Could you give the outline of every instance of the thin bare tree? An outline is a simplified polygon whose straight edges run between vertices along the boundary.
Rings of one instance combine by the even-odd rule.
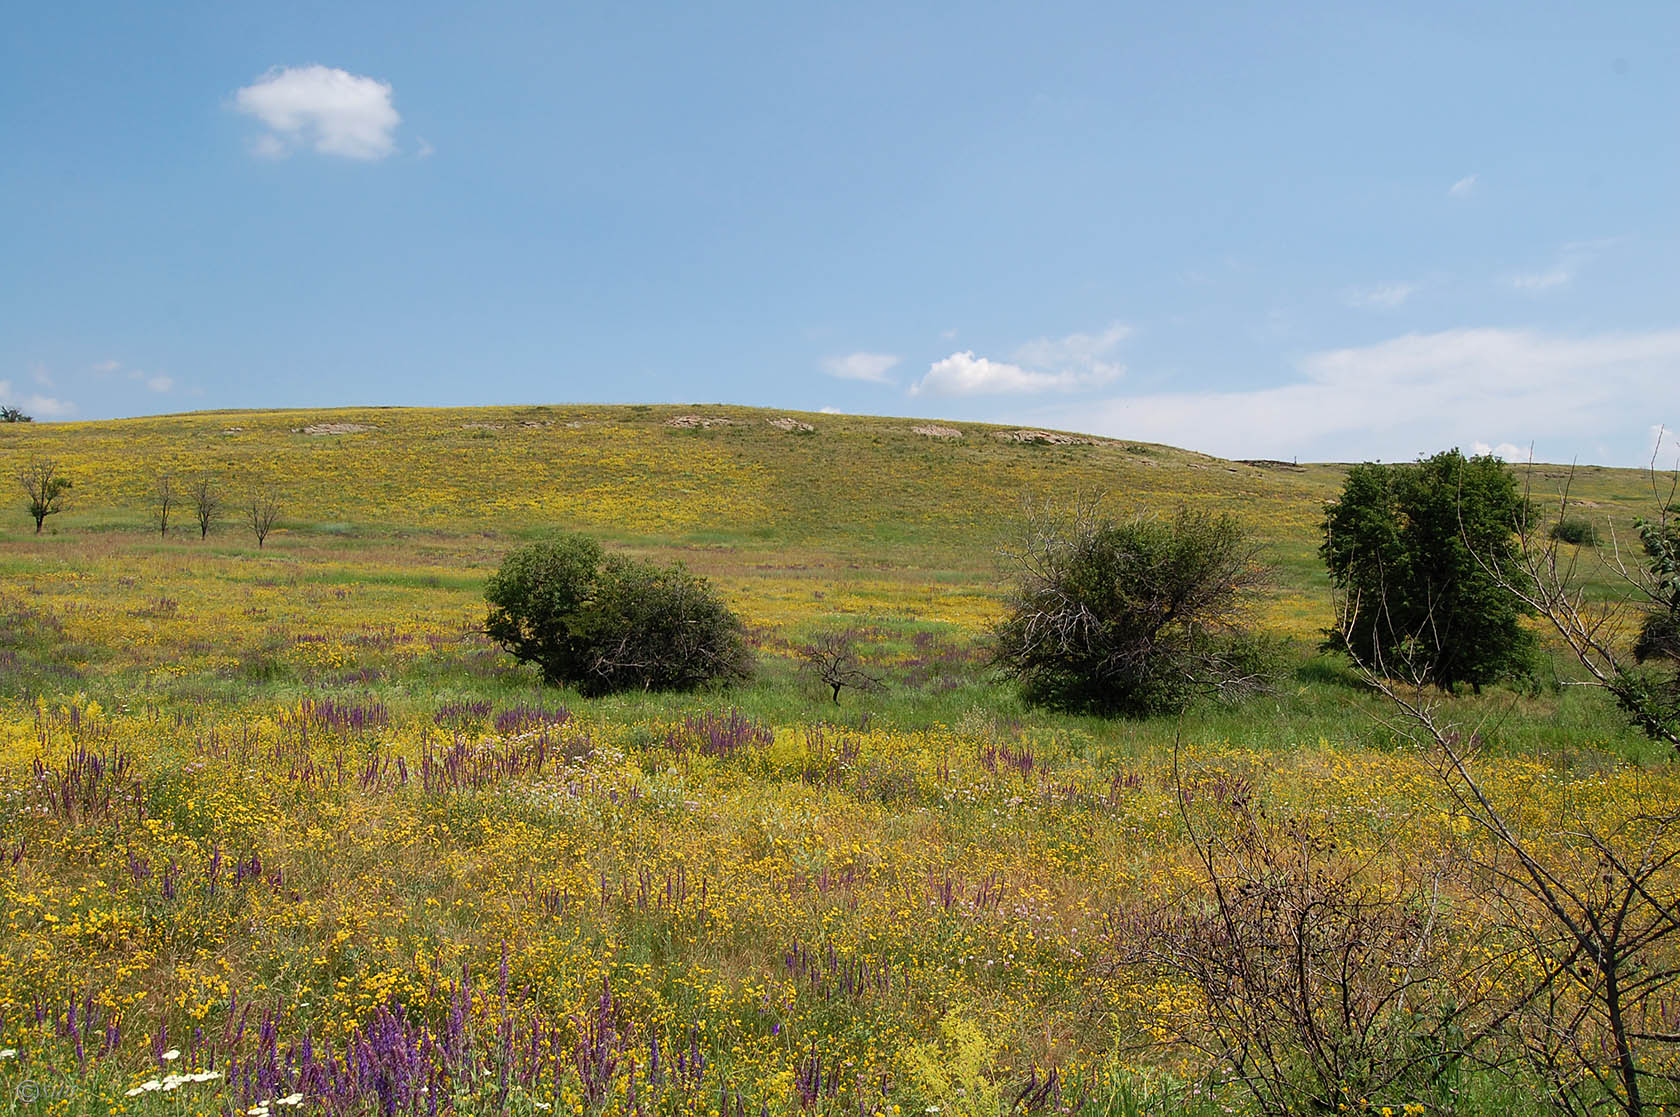
[[[861,693],[875,693],[885,690],[884,676],[865,663],[859,647],[861,635],[855,628],[820,633],[798,648],[802,675],[831,690],[833,702],[838,706],[842,689],[851,688]]]
[[[202,473],[193,479],[188,488],[188,493],[201,534],[201,539],[206,538],[211,525],[221,509],[222,499],[216,479],[208,473]]]
[[[19,472],[18,479],[28,498],[28,510],[35,523],[35,534],[41,534],[45,517],[62,512],[69,491],[73,486],[71,480],[60,473],[58,465],[53,459],[36,457],[30,460]]]
[[[257,539],[261,550],[281,512],[281,503],[278,494],[272,489],[253,490],[250,497],[248,511],[248,523]]]
[[[177,492],[172,473],[161,471],[155,475],[154,483],[153,498],[157,513],[160,536],[167,537],[170,512],[178,502],[180,494]]]

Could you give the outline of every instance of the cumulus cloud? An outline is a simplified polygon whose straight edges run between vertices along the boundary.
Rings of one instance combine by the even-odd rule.
[[[1448,192],[1451,197],[1460,198],[1468,197],[1476,190],[1479,178],[1478,174],[1473,173],[1458,180],[1450,187]]]
[[[155,375],[146,379],[146,387],[156,393],[168,393],[174,386],[174,379],[166,375]]]
[[[830,358],[824,361],[823,367],[828,374],[837,378],[885,384],[893,383],[886,374],[901,361],[897,355],[865,352],[856,352],[847,355]]]
[[[1349,307],[1388,310],[1397,308],[1405,303],[1418,289],[1418,284],[1407,282],[1392,282],[1347,291],[1344,295],[1344,301]]]
[[[76,412],[76,405],[72,402],[35,393],[25,395],[14,391],[13,384],[8,380],[0,380],[0,402],[8,406],[16,406],[36,419],[68,417]]]
[[[1042,420],[1119,437],[1167,442],[1228,456],[1341,460],[1405,460],[1452,445],[1534,446],[1538,460],[1566,460],[1578,454],[1609,464],[1638,465],[1650,418],[1680,415],[1680,330],[1565,336],[1518,329],[1466,328],[1427,334],[1409,334],[1365,346],[1316,352],[1301,359],[1291,382],[1247,390],[1164,393],[1120,398],[1051,411]]]
[[[254,141],[253,150],[261,156],[279,158],[306,146],[320,153],[362,160],[378,160],[395,152],[393,133],[402,119],[392,105],[392,86],[376,79],[320,65],[277,67],[236,93],[234,103],[238,111],[257,118],[268,130]]]
[[[1473,455],[1480,456],[1490,454],[1507,462],[1517,463],[1529,461],[1530,451],[1508,442],[1502,442],[1495,446],[1481,441],[1476,441],[1471,444],[1470,451]]]
[[[956,352],[931,364],[927,373],[910,388],[910,395],[961,396],[1034,393],[1088,389],[1112,382],[1123,374],[1124,366],[1110,359],[1113,350],[1132,333],[1130,327],[1115,323],[1098,334],[1077,333],[1058,338],[1038,338],[1019,347],[1008,362],[978,356],[971,350]]]

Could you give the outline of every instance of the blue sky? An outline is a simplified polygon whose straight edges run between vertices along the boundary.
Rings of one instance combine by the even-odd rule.
[[[1239,456],[1401,460],[1450,445],[1613,464],[1644,464],[1658,424],[1680,425],[1680,12],[1673,3],[1352,4],[1284,4],[131,5],[37,4],[13,12],[0,51],[0,397],[44,418],[92,418],[223,407],[620,401],[721,402],[1058,426]]]

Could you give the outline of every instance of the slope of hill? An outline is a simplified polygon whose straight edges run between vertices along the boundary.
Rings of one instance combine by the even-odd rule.
[[[1314,553],[1319,510],[1343,477],[1338,466],[1229,462],[1163,447],[1012,428],[708,406],[204,413],[110,422],[0,426],[0,470],[51,456],[75,482],[72,504],[37,537],[18,493],[0,508],[0,988],[0,1097],[21,1084],[80,1113],[258,1112],[288,1096],[328,1112],[684,1113],[960,1113],[999,1117],[1026,1107],[1114,1113],[1145,1094],[1163,1115],[1241,1111],[1244,1095],[1207,1057],[1207,1003],[1196,987],[1135,949],[1212,909],[1195,835],[1252,821],[1329,845],[1288,847],[1314,873],[1356,864],[1373,889],[1429,878],[1445,944],[1406,1028],[1488,983],[1486,942],[1516,931],[1476,878],[1430,867],[1472,843],[1428,756],[1378,720],[1385,708],[1313,648],[1331,605]],[[1282,567],[1262,621],[1294,641],[1294,658],[1276,693],[1235,709],[1210,705],[1176,721],[1110,722],[1032,710],[986,670],[982,635],[999,602],[994,554],[1027,500],[1067,501],[1097,491],[1118,511],[1210,504],[1246,518]],[[746,616],[762,663],[756,682],[724,693],[585,698],[543,686],[483,638],[483,577],[519,539],[552,527],[580,528],[707,573]],[[1680,805],[1680,781],[1595,693],[1547,685],[1447,701],[1443,716],[1484,727],[1491,793],[1539,818],[1639,819]],[[832,701],[796,675],[796,644],[813,629],[855,628],[890,690]],[[182,503],[160,536],[152,493],[158,473],[214,479],[226,505],[206,540]],[[1578,470],[1574,494],[1622,527],[1649,490],[1636,471]],[[1544,1090],[1495,1076],[1463,1081],[1491,1112],[1523,1112]],[[283,501],[282,525],[259,550],[240,505],[261,489]],[[1370,1112],[1416,1104],[1409,1086],[1369,1090]],[[1590,856],[1559,871],[1597,876]],[[1536,491],[1565,476],[1537,469]]]

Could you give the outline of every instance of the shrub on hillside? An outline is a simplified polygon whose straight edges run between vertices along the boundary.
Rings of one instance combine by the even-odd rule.
[[[742,624],[705,581],[680,566],[664,567],[622,556],[605,554],[597,541],[579,534],[562,534],[515,549],[488,582],[484,593],[490,606],[485,633],[522,661],[535,664],[548,684],[570,684],[589,695],[630,689],[688,690],[709,682],[746,678],[751,669]]]
[[[1233,517],[1181,509],[1171,521],[1143,515],[1116,522],[1084,506],[1066,518],[1047,513],[1034,519],[1023,544],[1013,556],[1014,578],[1005,619],[994,629],[996,664],[1021,682],[1028,699],[1063,708],[1136,715],[1179,711],[1202,694],[1235,699],[1264,688],[1272,679],[1270,646],[1245,627],[1247,608],[1269,574],[1258,558],[1259,546]]]
[[[1591,520],[1584,517],[1566,516],[1553,525],[1550,532],[1552,538],[1564,543],[1577,546],[1597,546],[1598,538],[1595,525]]]
[[[1512,568],[1517,558],[1517,533],[1529,520],[1529,508],[1505,464],[1493,456],[1466,457],[1452,449],[1408,465],[1360,464],[1350,468],[1341,496],[1327,505],[1320,551],[1339,594],[1337,623],[1325,645],[1346,652],[1360,665],[1386,675],[1430,683],[1450,692],[1463,682],[1476,689],[1499,678],[1531,674],[1537,643],[1522,621],[1534,608],[1500,580],[1497,571]]]

